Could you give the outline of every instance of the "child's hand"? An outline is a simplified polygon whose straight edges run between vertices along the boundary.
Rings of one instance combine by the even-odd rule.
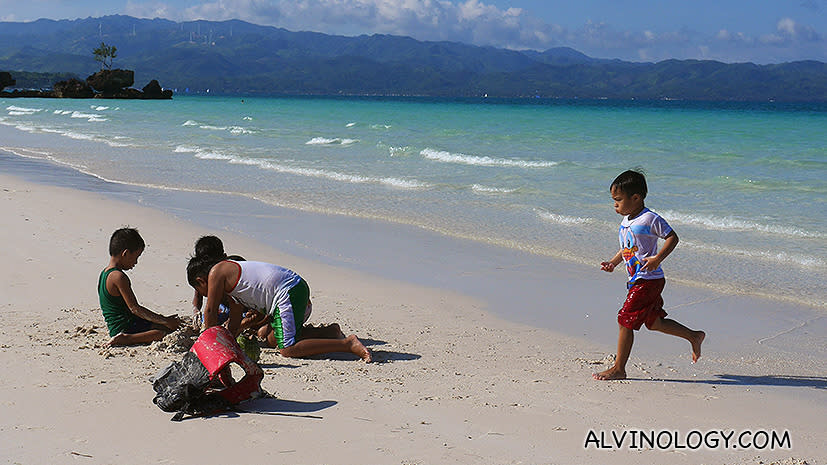
[[[601,265],[601,269],[604,271],[609,272],[613,272],[616,266],[614,263],[610,262],[602,262]]]
[[[181,326],[182,322],[180,319],[177,315],[172,315],[174,316],[166,317],[166,321],[165,326],[172,331],[176,330]]]
[[[648,258],[644,258],[641,268],[642,271],[656,271],[659,266],[661,261],[654,257],[650,257]]]

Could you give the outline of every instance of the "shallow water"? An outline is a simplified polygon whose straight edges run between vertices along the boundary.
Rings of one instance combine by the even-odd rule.
[[[737,293],[763,294],[825,308],[827,292],[823,277],[827,269],[827,105],[807,105],[538,101],[331,98],[176,97],[171,102],[131,101],[0,99],[0,123],[25,133],[41,135],[37,143],[0,140],[1,149],[24,156],[50,159],[104,179],[128,184],[200,192],[240,194],[272,205],[414,225],[441,234],[592,265],[611,257],[617,249],[616,231],[620,218],[613,210],[607,187],[616,175],[627,168],[643,168],[649,180],[648,207],[664,216],[680,235],[681,245],[663,264],[669,278]],[[221,207],[232,211],[232,201]]]

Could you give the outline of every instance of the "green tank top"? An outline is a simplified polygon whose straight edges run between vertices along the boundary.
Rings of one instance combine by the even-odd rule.
[[[127,306],[122,296],[113,296],[106,290],[106,280],[111,272],[117,270],[117,268],[111,268],[101,272],[98,283],[98,290],[101,309],[108,328],[110,337],[113,337],[118,334],[127,330],[133,324],[133,315]]]

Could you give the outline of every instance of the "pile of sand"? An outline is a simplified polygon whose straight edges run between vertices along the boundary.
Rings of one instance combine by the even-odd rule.
[[[183,353],[189,351],[200,334],[200,330],[190,325],[182,325],[179,329],[165,336],[162,340],[151,343],[149,349],[153,351],[172,353]]]

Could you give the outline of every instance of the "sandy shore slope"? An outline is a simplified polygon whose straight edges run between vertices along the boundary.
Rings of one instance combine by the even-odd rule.
[[[487,313],[482,301],[295,258],[238,236],[220,233],[228,251],[299,270],[312,286],[315,323],[340,321],[345,331],[358,334],[374,352],[376,363],[366,364],[345,354],[302,360],[282,358],[272,350],[263,351],[264,388],[277,397],[245,404],[259,413],[233,413],[175,423],[151,402],[154,393],[147,379],[160,368],[181,357],[158,346],[104,349],[107,336],[94,289],[98,274],[107,261],[106,246],[111,231],[126,224],[140,228],[148,247],[130,276],[140,303],[160,313],[188,315],[191,292],[183,271],[195,238],[210,232],[157,211],[91,193],[46,186],[0,174],[0,237],[3,265],[0,269],[0,360],[4,371],[0,379],[0,462],[30,464],[190,464],[255,463],[342,464],[502,464],[663,463],[678,464],[827,463],[827,382],[825,365],[767,353],[705,353],[700,364],[690,365],[687,358],[655,360],[633,357],[627,382],[594,382],[591,377],[614,352],[614,341],[591,342],[500,320]],[[748,433],[760,443],[762,432],[788,432],[791,448],[682,447],[698,438],[690,432]],[[631,431],[671,432],[678,437],[678,447],[632,447]],[[614,445],[612,435],[628,433],[621,449]],[[710,331],[710,339],[728,337]]]

